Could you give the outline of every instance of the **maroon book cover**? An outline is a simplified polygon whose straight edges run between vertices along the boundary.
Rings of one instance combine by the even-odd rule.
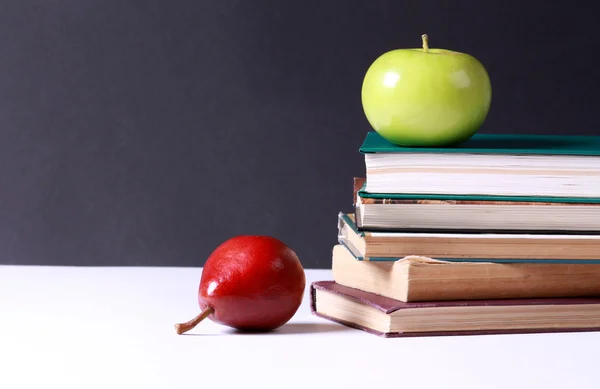
[[[447,332],[416,332],[404,333],[400,332],[388,333],[383,333],[349,322],[345,322],[336,318],[326,316],[316,310],[316,290],[322,290],[337,294],[377,309],[387,314],[403,309],[426,308],[424,307],[489,306],[527,305],[600,304],[600,298],[559,298],[525,299],[473,300],[416,302],[403,302],[360,290],[343,286],[331,281],[319,281],[311,283],[310,296],[310,302],[311,312],[315,315],[331,321],[380,336],[387,337],[445,336],[458,335],[516,334],[523,333],[579,332],[600,331],[600,327],[584,328],[554,328],[495,330],[482,330]]]

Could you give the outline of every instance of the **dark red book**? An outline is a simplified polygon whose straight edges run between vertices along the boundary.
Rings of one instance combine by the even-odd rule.
[[[319,281],[311,284],[310,292],[312,313],[317,316],[354,328],[385,337],[471,335],[600,331],[600,298],[557,298],[535,299],[471,300],[418,302],[403,302],[360,290],[343,286],[331,281]]]

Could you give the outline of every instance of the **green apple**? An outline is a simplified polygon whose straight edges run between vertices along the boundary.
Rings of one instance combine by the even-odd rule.
[[[362,84],[361,99],[366,118],[375,131],[392,143],[407,147],[438,147],[455,145],[468,139],[478,131],[486,119],[491,103],[491,83],[487,72],[483,65],[471,55],[451,50],[429,48],[427,35],[422,35],[424,47],[392,50],[378,57],[367,71]]]

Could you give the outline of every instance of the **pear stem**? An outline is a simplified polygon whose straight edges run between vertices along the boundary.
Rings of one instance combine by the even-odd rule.
[[[428,44],[428,38],[427,34],[423,34],[422,36],[423,48],[424,52],[428,52],[429,47]]]
[[[176,332],[180,335],[192,329],[209,316],[214,313],[214,309],[208,305],[205,309],[192,319],[184,323],[175,324],[175,328]]]

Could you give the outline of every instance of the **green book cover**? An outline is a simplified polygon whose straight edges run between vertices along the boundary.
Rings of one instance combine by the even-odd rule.
[[[367,133],[365,140],[359,150],[362,154],[371,153],[453,153],[486,154],[569,155],[592,156],[600,156],[600,136],[570,135],[572,136],[554,135],[508,134],[475,134],[468,140],[454,147],[437,148],[415,147],[403,147],[392,144],[375,132],[371,131]]]
[[[338,215],[338,243],[344,246],[357,260],[361,261],[386,262],[399,260],[400,258],[392,256],[388,257],[374,257],[364,258],[354,246],[349,239],[346,239],[341,232],[344,226],[348,226],[356,235],[362,238],[367,234],[374,234],[381,233],[381,231],[362,231],[358,229],[354,221],[349,214],[340,212]],[[569,264],[600,264],[600,260],[557,259],[528,259],[524,258],[502,259],[459,258],[433,258],[449,262],[475,262],[498,263],[511,263],[516,264],[520,263]]]
[[[450,195],[446,194],[422,194],[400,193],[372,193],[364,190],[364,186],[356,193],[362,198],[385,199],[435,200],[446,201],[467,201],[514,202],[518,203],[523,202],[535,202],[565,204],[600,204],[600,198],[568,197],[532,196],[510,196],[488,195],[466,195],[454,194]]]
[[[455,147],[435,148],[400,147],[389,142],[373,131],[368,132],[360,150],[361,154],[380,153],[413,153],[462,154],[533,155],[541,155],[600,156],[600,136],[569,135],[571,136],[553,135],[493,134],[476,134],[468,140]],[[466,195],[395,193],[381,193],[367,192],[364,186],[358,192],[359,196],[366,198],[373,198],[451,200],[491,201],[529,202],[578,203],[600,203],[600,198],[533,196]]]

